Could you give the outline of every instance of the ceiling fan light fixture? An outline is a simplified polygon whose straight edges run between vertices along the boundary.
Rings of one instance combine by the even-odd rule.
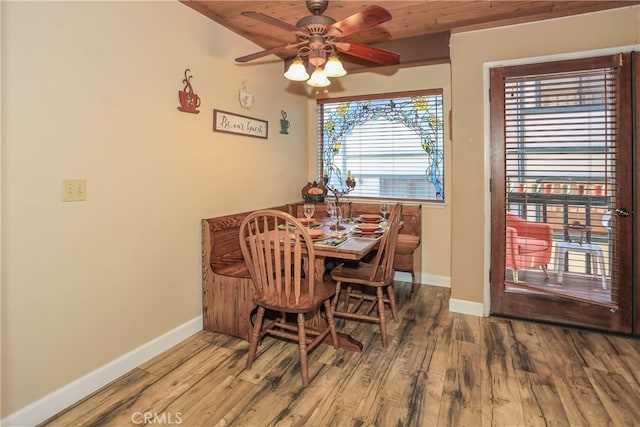
[[[308,85],[314,87],[328,87],[331,83],[325,74],[322,67],[316,67],[315,71],[312,73],[311,77],[307,82]]]
[[[336,54],[336,48],[339,52],[380,65],[399,65],[400,54],[366,45],[348,41],[343,38],[377,26],[392,19],[391,14],[383,7],[371,5],[339,21],[329,16],[323,15],[329,0],[307,0],[306,5],[311,15],[303,17],[294,25],[260,12],[242,12],[243,16],[263,22],[295,34],[297,41],[265,49],[255,53],[236,58],[236,62],[243,63],[274,54],[284,57],[283,52],[296,48],[298,49],[295,59],[284,74],[285,78],[294,81],[306,81],[309,85],[320,88],[330,86],[328,78],[345,76],[347,72]],[[308,72],[316,68],[316,70],[310,78]],[[291,56],[286,54],[286,63]],[[323,75],[316,74],[324,69]]]
[[[284,77],[289,80],[296,81],[304,81],[309,79],[309,75],[306,70],[305,66],[301,58],[297,57],[292,63],[289,68],[284,74]]]
[[[347,74],[347,72],[344,68],[340,60],[336,54],[332,53],[329,57],[326,64],[324,68],[324,72],[327,77],[341,77]]]

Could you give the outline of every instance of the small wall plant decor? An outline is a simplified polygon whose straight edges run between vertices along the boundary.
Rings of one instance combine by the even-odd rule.
[[[281,130],[280,133],[283,134],[288,134],[288,128],[289,130],[290,123],[287,119],[287,113],[283,110],[281,110],[281,113],[282,119],[280,119]]]
[[[186,75],[191,71],[187,68],[184,73],[185,78],[183,80],[184,85],[185,83],[184,89],[179,91],[179,97],[180,105],[178,108],[179,111],[197,114],[199,113],[198,107],[200,106],[200,99],[198,95],[194,93],[190,81],[192,77],[191,75]]]

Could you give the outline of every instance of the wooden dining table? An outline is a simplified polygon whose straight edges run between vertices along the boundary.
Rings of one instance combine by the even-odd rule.
[[[365,235],[359,236],[355,228],[359,223],[351,219],[340,223],[338,230],[330,219],[319,219],[320,224],[312,225],[312,227],[321,228],[329,239],[342,235],[347,238],[337,246],[331,246],[325,239],[314,243],[315,261],[315,271],[316,277],[323,277],[326,267],[325,262],[326,258],[333,258],[338,260],[353,261],[358,261],[374,250],[378,247],[381,235]],[[347,334],[338,332],[339,347],[354,351],[362,351],[363,344]],[[326,320],[319,312],[313,314],[306,323],[310,326],[321,330],[326,324]],[[330,339],[326,342],[330,343]]]

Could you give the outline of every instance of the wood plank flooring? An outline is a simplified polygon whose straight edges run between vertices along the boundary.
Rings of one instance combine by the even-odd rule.
[[[496,318],[483,318],[453,313],[448,311],[449,289],[422,285],[411,300],[409,283],[395,283],[401,321],[388,323],[389,347],[382,349],[377,325],[338,320],[338,327],[364,342],[362,354],[322,345],[309,355],[310,386],[301,387],[297,345],[265,337],[251,371],[244,368],[249,343],[233,337],[202,331],[127,374],[47,421],[41,426],[108,426],[171,425],[219,427],[234,426],[527,426],[640,426],[640,342],[636,339],[528,322]]]

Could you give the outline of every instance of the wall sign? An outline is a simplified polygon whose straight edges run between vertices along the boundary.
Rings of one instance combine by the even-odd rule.
[[[213,131],[236,134],[254,137],[266,139],[268,138],[268,122],[258,119],[214,109],[213,126]]]

